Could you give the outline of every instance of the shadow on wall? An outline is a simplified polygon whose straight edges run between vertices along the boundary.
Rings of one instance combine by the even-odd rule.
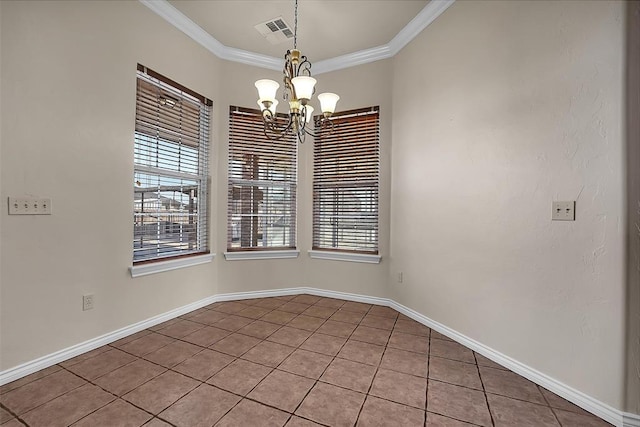
[[[627,76],[626,107],[627,115],[626,120],[627,144],[626,148],[627,160],[627,275],[627,318],[626,411],[640,415],[640,118],[640,0],[633,0],[628,3],[627,20]]]

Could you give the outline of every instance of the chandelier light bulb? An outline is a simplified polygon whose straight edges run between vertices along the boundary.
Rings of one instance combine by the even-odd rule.
[[[341,98],[337,94],[333,93],[323,93],[317,96],[321,104],[321,109],[323,113],[327,113],[332,114],[335,112],[337,102]]]
[[[301,100],[307,100],[311,99],[314,91],[314,87],[316,83],[316,79],[308,76],[296,76],[291,81],[295,89],[295,93],[297,98]]]
[[[262,101],[267,101],[272,102],[276,101],[276,93],[279,87],[279,83],[273,80],[267,79],[262,79],[255,82],[255,85],[258,91],[259,95],[259,99]]]

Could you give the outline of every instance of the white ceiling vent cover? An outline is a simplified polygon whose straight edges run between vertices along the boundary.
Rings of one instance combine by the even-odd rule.
[[[278,17],[257,25],[254,28],[272,44],[279,44],[293,38],[294,34],[290,26],[286,23],[282,17]]]

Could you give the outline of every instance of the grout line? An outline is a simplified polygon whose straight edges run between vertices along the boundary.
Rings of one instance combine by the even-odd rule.
[[[147,413],[152,416],[152,420],[156,415],[141,407],[105,389],[99,385],[93,382],[93,380],[89,380],[63,367],[67,371],[90,384],[94,386],[99,388],[105,392],[115,397],[115,399],[100,407],[86,415],[78,420],[74,421],[74,423],[79,421],[84,418],[94,413],[115,401],[119,399]],[[152,378],[128,392],[124,394],[126,394],[138,388],[154,379],[168,371],[166,371],[157,376]],[[113,372],[121,367],[119,367],[109,372]],[[171,425],[175,427],[173,424],[169,423]],[[65,395],[70,392],[69,390]],[[95,378],[97,379],[101,377]],[[83,386],[87,384],[83,384]]]
[[[376,367],[376,369],[368,389],[365,396],[365,400],[362,405],[360,409],[356,418],[356,424],[359,419],[361,415],[363,409],[372,388],[383,360],[388,347],[389,342],[393,333],[393,328],[387,339],[387,343],[385,344],[384,349],[379,362]],[[397,323],[399,317],[399,313],[394,320],[394,328]],[[426,400],[425,402],[425,409],[426,407]],[[363,318],[366,317],[366,313]],[[426,420],[426,413],[425,418]],[[373,396],[376,397],[378,396]]]
[[[428,408],[429,402],[428,398],[430,379],[431,357],[431,342],[433,338],[433,332],[434,331],[430,330],[428,341],[427,365],[427,386],[425,392],[425,412],[424,427],[427,427]]]
[[[65,395],[70,392],[74,391],[85,385],[87,385],[84,383],[76,387],[68,390],[63,393],[56,396],[30,409],[20,415],[20,417],[36,409],[41,407],[54,400],[60,397]],[[16,416],[14,417],[24,424],[29,425],[25,421],[12,411],[8,411]],[[67,369],[61,366],[61,370],[65,370],[78,377],[82,379],[84,382],[90,382],[76,374],[67,370]],[[15,390],[24,386],[19,387]],[[58,372],[60,371],[55,371]]]
[[[456,421],[461,423],[468,424],[473,426],[482,427],[487,427],[476,423],[475,422],[467,421],[450,416],[452,415],[447,415],[442,413],[431,411],[427,411],[426,414],[430,413],[441,416],[441,417]],[[425,424],[426,422],[426,416],[425,418]]]
[[[480,370],[480,368],[477,363],[476,353],[472,352],[474,359],[476,363],[476,368],[482,387],[483,394],[485,398],[485,401],[487,409],[489,413],[492,426],[495,426],[495,420],[494,420],[488,400],[487,392],[486,391]]]
[[[547,407],[553,410],[554,408],[548,405],[547,404],[534,402],[506,395],[493,392],[486,392],[487,395],[491,395],[496,396],[503,397],[508,399],[530,404],[545,407]],[[559,408],[555,408],[556,409],[561,409]],[[571,412],[573,411],[569,411],[567,412]]]
[[[372,327],[367,325],[361,325],[364,318],[370,315],[373,316],[385,318],[391,318],[382,316],[377,316],[369,313],[370,309],[375,306],[371,304],[368,310],[364,312],[359,311],[357,312],[353,311],[345,310],[350,312],[360,314],[362,315],[360,321],[357,323],[344,322],[331,319],[331,315],[329,318],[321,318],[304,314],[304,312],[298,313],[296,317],[303,315],[308,317],[312,317],[323,320],[323,323],[318,326],[314,331],[302,330],[306,332],[310,332],[310,336],[316,333],[319,333],[324,335],[329,335],[318,331],[329,319],[336,322],[348,324],[354,326],[354,330],[350,333],[348,337],[338,337],[331,335],[330,336],[337,338],[345,339],[345,343],[341,346],[341,348],[336,355],[332,356],[332,360],[327,366],[323,372],[324,373],[335,359],[339,358],[338,355],[340,351],[352,337],[353,333],[354,333],[358,326],[363,326]],[[343,386],[327,383],[319,379],[322,375],[318,378],[313,380],[315,381],[314,384],[305,397],[305,398],[315,386],[318,382],[322,382],[323,384],[327,384],[346,390],[363,394],[368,395],[368,393],[363,393]],[[355,339],[353,340],[355,341],[370,345],[374,345],[385,348],[385,351],[392,335],[393,335],[394,329],[389,330],[380,328],[373,328],[375,329],[384,330],[385,332],[389,332],[389,336],[387,339],[386,345],[373,344]],[[396,402],[392,400],[385,398],[379,398],[386,401],[387,401],[416,409],[418,408],[412,407],[401,402]],[[268,368],[274,370],[280,367],[280,365],[285,362],[288,357],[278,364],[276,368],[258,363],[259,364]],[[334,309],[334,313],[332,315],[336,312],[342,309],[342,306],[338,307],[334,307],[318,306],[321,307]],[[267,406],[271,407],[273,406],[255,400],[250,398],[244,397],[248,399]],[[318,353],[317,351],[305,349],[302,350],[308,351],[326,356],[330,356],[323,353]],[[399,315],[395,316],[394,323],[394,327],[400,317]],[[306,340],[294,349],[301,349],[302,345],[308,340]],[[424,377],[418,376],[411,374],[406,374],[409,375],[415,376],[422,379],[427,379]],[[276,324],[280,327],[279,331],[283,326],[288,326],[288,322],[286,325]],[[376,366],[376,374],[381,362],[381,360]],[[356,363],[362,363],[358,362],[352,361],[348,359],[344,359],[340,358],[342,360],[347,360]],[[410,335],[415,335],[415,334],[405,332],[401,332]],[[424,353],[412,352],[412,353],[424,355]],[[264,379],[255,386],[252,390],[260,384]],[[280,307],[273,309],[270,311],[278,310]],[[302,377],[311,379],[313,378],[305,377],[304,375],[300,375]],[[266,341],[268,337],[261,340]],[[416,336],[425,337],[422,335],[416,335]],[[370,383],[369,390],[370,390],[372,386]],[[283,409],[272,407],[276,409],[281,410]],[[278,331],[276,329],[272,334]],[[241,357],[234,356],[232,357],[240,358]],[[300,404],[304,401],[304,397],[303,399]],[[360,411],[363,410],[361,406]],[[299,375],[298,373],[293,375]],[[278,311],[283,311],[282,309]],[[398,350],[403,350],[402,348]],[[255,361],[251,363],[256,363]],[[371,366],[370,364],[366,366]],[[316,305],[317,303],[312,304]],[[393,349],[393,347],[389,347]],[[290,347],[292,346],[287,346]],[[245,359],[240,359],[243,360]],[[288,371],[283,371],[286,372]],[[375,373],[374,376],[375,378]],[[372,381],[373,383],[373,378]],[[251,392],[247,393],[248,394]]]
[[[543,398],[547,404],[553,414],[555,419],[557,420],[558,424],[562,426],[562,424],[555,411],[553,407],[551,407],[551,405],[549,401],[541,389],[541,386],[537,385],[536,385],[541,395],[542,393]]]
[[[324,374],[342,348],[346,343],[348,339],[347,339],[336,353],[332,358],[331,362],[329,362],[321,374],[314,381],[313,385],[309,389],[305,395],[294,409],[292,412],[292,416],[298,410],[307,397],[316,386],[319,382],[319,378]],[[301,346],[305,343],[314,335],[320,332],[316,332],[329,320],[326,318],[323,323],[302,342],[297,348],[301,349]],[[279,367],[286,359],[285,359],[277,366]],[[313,352],[319,354],[323,353]],[[311,349],[306,351],[312,351]],[[329,355],[324,354],[328,357]],[[311,420],[315,423],[316,421]],[[336,309],[334,313],[338,310]],[[308,419],[303,417],[301,418]]]
[[[333,337],[338,338],[344,339],[344,343],[341,345],[339,350],[332,357],[332,359],[327,365],[323,371],[314,382],[313,386],[310,388],[303,398],[296,407],[292,413],[294,414],[300,407],[307,397],[320,381],[320,379],[328,369],[335,360],[340,352],[344,347],[349,340],[349,339],[354,333],[357,328],[360,325],[360,321],[354,328],[351,332],[347,338],[341,337]],[[325,321],[304,341],[304,342],[300,344],[299,348],[312,336],[316,333],[321,333],[317,332],[329,319],[331,316],[323,320]],[[330,308],[334,309],[334,314],[343,307],[347,303],[345,302],[339,308],[332,307]],[[369,311],[371,307],[368,308],[365,314]],[[353,389],[349,391],[355,392]],[[323,353],[313,352],[319,354]],[[306,350],[309,351],[314,351],[312,350]],[[324,334],[330,336],[332,335]],[[325,354],[324,354],[326,356],[330,356]],[[364,400],[362,405],[364,405]],[[314,422],[318,421],[312,420]],[[366,394],[365,399],[366,401]],[[357,416],[356,419],[357,422]]]
[[[28,425],[19,415],[11,410],[6,406],[1,403],[0,402],[0,407],[14,417],[6,421],[11,421],[11,419],[15,419],[17,420],[24,425]],[[28,411],[24,413],[28,413],[30,411]],[[35,409],[34,407],[32,410]]]
[[[106,406],[118,400],[121,400],[139,409],[153,417],[147,423],[155,419],[160,419],[173,425],[159,416],[152,413],[123,398],[124,395],[133,391],[164,374],[169,371],[186,377],[198,382],[197,385],[165,408],[163,408],[161,412],[174,405],[192,393],[196,389],[204,384],[210,386],[239,397],[239,401],[230,409],[221,416],[218,421],[222,420],[225,416],[235,408],[242,400],[246,399],[289,414],[287,422],[295,416],[305,419],[307,418],[299,415],[295,415],[295,411],[299,409],[310,393],[317,387],[319,383],[326,384],[356,393],[364,394],[365,398],[361,406],[355,419],[357,421],[361,415],[368,397],[373,387],[373,384],[380,369],[385,355],[389,349],[396,350],[395,347],[389,347],[390,340],[395,332],[424,337],[424,335],[418,335],[414,333],[395,329],[401,316],[396,314],[392,329],[390,330],[362,323],[369,316],[373,316],[381,318],[389,318],[384,316],[380,316],[370,313],[372,308],[377,306],[365,303],[358,303],[370,306],[365,312],[357,311],[342,308],[350,301],[335,299],[343,302],[339,307],[331,306],[318,305],[318,302],[323,301],[323,296],[312,304],[304,303],[300,303],[308,306],[306,310],[312,307],[318,307],[333,310],[333,312],[328,318],[312,316],[303,312],[297,313],[288,312],[279,308],[290,302],[297,297],[293,296],[287,300],[281,305],[277,307],[265,307],[257,305],[261,301],[278,297],[257,298],[252,300],[252,304],[248,304],[244,302],[246,300],[237,300],[213,303],[172,319],[165,321],[166,325],[162,328],[158,329],[152,329],[148,328],[144,330],[150,333],[155,333],[173,340],[169,343],[161,346],[149,353],[142,355],[136,355],[113,345],[115,343],[109,343],[104,346],[108,349],[85,359],[80,360],[66,367],[59,364],[55,365],[62,370],[64,370],[83,380],[83,384],[49,400],[29,410],[26,413],[30,412],[58,398],[74,391],[88,383],[97,387],[115,397],[115,399],[85,415],[76,422],[81,420],[100,410]],[[267,375],[261,380],[248,392],[244,395],[237,394],[208,383],[206,382],[233,363],[238,360],[247,360],[242,358],[245,354],[262,343],[267,342],[269,337],[281,330],[284,326],[302,330],[310,334],[300,345],[294,346],[286,344],[276,343],[294,349],[287,356],[274,367],[251,361],[248,362],[259,364],[270,369]],[[248,397],[247,396],[261,384],[276,370],[283,372],[287,372],[278,368],[298,349],[312,352],[318,354],[331,357],[331,361],[326,366],[320,375],[316,378],[308,378],[314,381],[312,385],[295,408],[290,412],[256,400]],[[338,356],[348,342],[359,342],[364,344],[380,346],[380,345],[352,338],[356,331],[360,326],[382,330],[389,333],[386,342],[383,346],[383,352],[375,367],[375,372],[367,390],[365,393],[343,386],[328,383],[320,380],[336,359],[345,359]],[[159,374],[147,380],[121,396],[119,396],[103,388],[93,382],[115,371],[135,363],[138,359],[160,367],[165,370]],[[219,369],[206,379],[202,380],[198,379],[174,370],[175,367],[180,365],[191,358],[203,353],[206,350],[214,351],[234,358],[231,362]],[[93,380],[89,380],[70,370],[79,363],[90,361],[110,350],[117,350],[135,357],[135,360],[115,368],[108,372],[101,375]],[[238,317],[251,321],[250,323],[235,331],[223,330],[228,333],[226,336],[216,340],[207,347],[187,341],[183,338],[209,327],[216,328],[216,324],[231,316]],[[168,368],[157,363],[146,359],[145,357],[179,341],[186,343],[199,348],[200,350]],[[210,347],[234,334],[237,334],[258,340],[258,342],[243,352],[238,356],[225,353]],[[300,347],[316,334],[321,334],[345,340],[334,355],[327,355],[313,350],[303,349]],[[424,378],[427,383],[425,392],[424,423],[426,427],[429,385],[431,381],[444,383],[477,391],[478,389],[429,378],[431,363],[431,357],[439,357],[443,359],[455,361],[460,363],[475,364],[446,357],[432,355],[431,353],[433,340],[446,341],[450,341],[433,336],[432,330],[428,328],[430,332],[428,337],[429,347],[426,355],[427,359],[427,373],[426,378],[412,374],[407,374],[420,378]],[[555,411],[544,394],[540,389],[541,386],[537,385],[539,391],[543,396],[546,405],[499,394],[487,392],[481,375],[476,353],[472,352],[477,370],[481,383],[486,405],[490,416],[492,425],[496,425],[488,401],[488,394],[503,396],[507,398],[537,405],[549,407],[552,411],[556,420],[561,424]],[[160,331],[182,321],[194,323],[203,326],[178,339],[177,337],[166,335]],[[216,308],[225,308],[225,305],[240,304],[247,306],[242,311],[247,308],[254,307],[269,311],[257,318],[251,318],[237,314],[238,311],[232,313],[216,310]],[[264,338],[256,337],[240,332],[240,330],[258,321],[265,322],[278,327]],[[351,333],[346,337],[331,335],[318,331],[322,326],[326,324],[329,320],[347,325],[353,326]],[[323,320],[319,326],[312,331],[288,325],[293,320],[303,315]],[[284,324],[278,324],[267,321],[261,319],[265,316],[275,311],[282,311],[295,316]],[[209,311],[213,311],[225,316],[225,317],[213,323],[204,323],[199,321],[191,320],[191,318]],[[330,318],[341,310],[345,313],[354,313],[361,316],[357,323],[347,322]],[[47,377],[57,372],[56,371],[42,377],[33,379],[6,393],[10,393],[36,381]],[[6,410],[20,422],[27,424],[19,417],[0,403],[0,407]],[[380,399],[416,409],[415,407],[400,402],[396,402],[387,398],[380,398]],[[123,346],[143,338],[150,334],[146,334],[121,345]],[[399,348],[398,350],[410,352],[410,353],[424,355],[424,353]],[[195,312],[197,310],[198,314],[194,314],[189,318],[181,317]],[[306,378],[306,376],[294,373],[288,373]],[[481,367],[499,370],[505,370],[484,366]],[[441,415],[448,418],[456,419],[442,413]],[[395,372],[408,373],[389,368]],[[354,363],[363,363],[346,359]],[[406,319],[402,318],[402,320],[412,320]],[[83,356],[79,355],[75,357]]]
[[[63,369],[63,367],[58,364],[52,365],[52,366],[56,366],[60,369],[49,373],[43,376],[36,378],[30,380],[21,385],[11,389],[7,391],[0,391],[0,395],[5,395],[12,392],[33,382],[47,377]],[[43,370],[37,371],[29,375],[18,379],[2,386],[0,386],[0,390],[5,387],[15,382],[23,380],[28,377],[37,374]],[[48,369],[52,367],[50,367],[42,369]],[[0,402],[0,408],[2,405]]]
[[[301,349],[301,347],[310,337],[317,333],[318,329],[327,322],[328,318],[323,318],[324,321],[313,331],[311,331],[303,330],[306,332],[310,332],[310,335],[301,343],[296,347],[295,347],[293,352],[292,352],[279,363],[278,364],[275,368],[272,368],[272,371],[266,376],[250,391],[247,394],[247,396],[256,388],[270,375],[288,359],[296,350]],[[305,394],[298,404],[292,411],[288,413],[290,414],[289,421],[294,415],[303,419],[308,420],[305,416],[295,415],[296,410],[299,408],[310,393],[315,387],[318,382],[319,382],[319,378],[315,379],[313,384]],[[303,315],[303,312],[299,313],[297,313],[297,315],[286,324],[281,326],[283,327],[288,325],[288,323],[301,315]],[[280,372],[284,372],[292,375],[296,375],[300,376],[304,378],[311,379],[309,378],[301,375],[290,373],[286,371],[282,370],[280,370]],[[272,406],[264,403],[265,402],[260,402],[256,401],[256,402],[270,407]],[[331,363],[332,362],[330,362],[320,376],[323,374]],[[275,408],[280,410],[282,411],[283,410],[279,408]],[[309,317],[316,317],[314,316],[310,316],[306,315]],[[266,338],[262,340],[266,342]],[[315,304],[315,303],[311,305],[310,306],[316,305]],[[321,354],[321,353],[314,352],[314,353]],[[256,400],[250,399],[251,400],[255,401]],[[312,350],[308,350],[306,351],[310,351]],[[323,425],[325,424],[319,423]],[[273,335],[272,333],[270,336]],[[278,329],[279,330],[282,328]],[[274,333],[276,332],[275,330]],[[285,344],[280,344],[283,345]],[[334,358],[335,360],[335,355]]]

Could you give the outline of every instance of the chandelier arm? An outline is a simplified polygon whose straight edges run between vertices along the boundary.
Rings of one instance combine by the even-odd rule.
[[[316,128],[320,128],[320,130],[323,130],[328,129],[329,133],[333,133],[335,129],[335,126],[334,121],[326,117],[321,117],[314,120],[314,124]],[[319,137],[319,133],[318,135],[315,135],[315,137]]]
[[[287,133],[290,126],[282,130],[280,130],[271,126],[265,126],[263,129],[264,134],[269,140],[276,141],[281,140]]]
[[[321,119],[320,120],[321,126],[329,128],[329,132],[332,133],[333,133],[335,129],[335,125],[333,121],[328,118],[323,118]]]
[[[287,124],[281,129],[279,129],[277,123],[273,114],[267,108],[262,112],[263,122],[263,131],[266,137],[271,140],[280,140],[286,135],[293,125],[293,121],[291,116],[289,116]]]
[[[335,126],[332,120],[322,117],[313,121],[316,128],[321,128],[319,130],[328,129],[330,133],[334,132]],[[319,138],[320,134],[313,131],[309,130],[308,126],[303,129],[306,134],[311,136],[314,138]]]
[[[311,76],[311,69],[312,65],[305,55],[300,56],[300,62],[297,67],[296,72],[296,76],[302,75]]]
[[[318,138],[319,136],[319,134],[316,134],[310,130],[306,128],[305,127],[304,131],[306,134],[314,138]]]

